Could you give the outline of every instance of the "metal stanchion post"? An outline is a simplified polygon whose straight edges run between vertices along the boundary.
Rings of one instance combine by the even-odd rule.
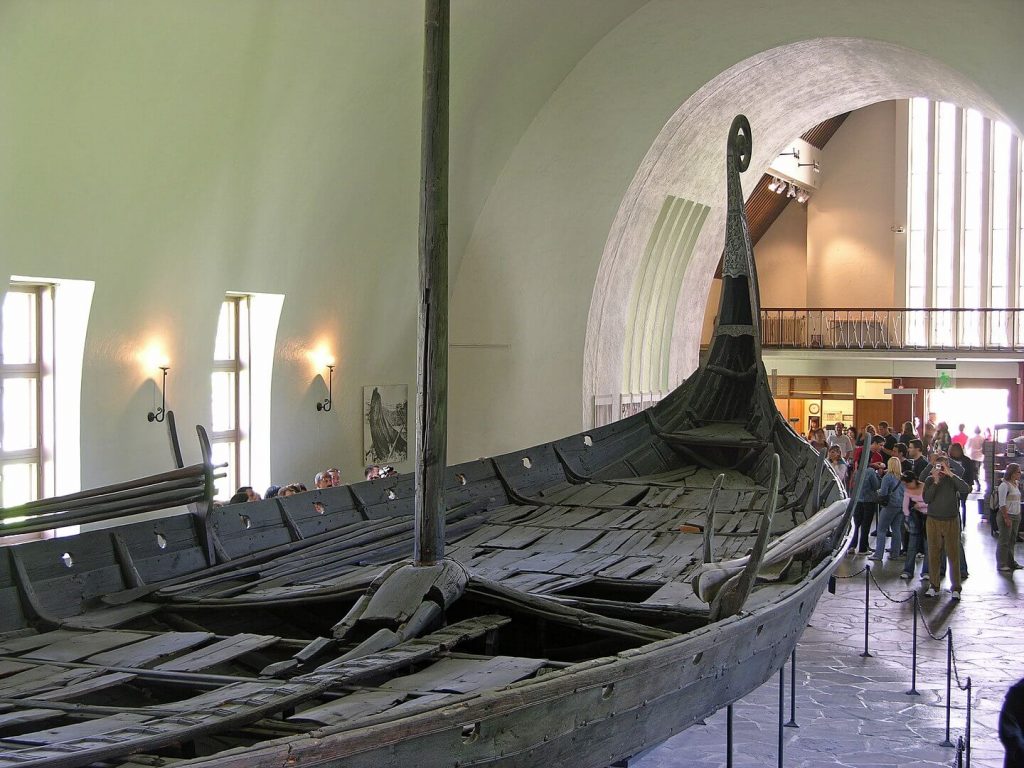
[[[919,596],[916,590],[913,594],[913,617],[912,640],[912,682],[911,689],[906,692],[907,695],[919,696],[920,695],[916,688],[917,670],[918,634],[919,600]]]
[[[964,740],[962,737],[958,737],[958,741],[956,747],[957,751],[956,758],[956,764],[957,768],[963,768],[964,748]]]
[[[870,572],[871,566],[865,564],[865,603],[864,636],[864,650],[860,657],[870,658],[872,655],[869,651],[869,613],[870,591]]]
[[[795,719],[795,702],[796,680],[796,647],[791,653],[790,668],[791,673],[790,684],[790,720],[785,725],[785,727],[795,728],[799,727]]]
[[[726,737],[727,759],[726,764],[727,768],[733,768],[733,704],[727,705],[727,722]]]
[[[971,724],[972,716],[972,682],[970,677],[967,677],[966,686],[967,700],[966,713],[965,736],[966,767],[970,768],[971,764],[971,734],[972,728]]]
[[[779,673],[779,699],[778,722],[778,768],[783,768],[784,762],[784,727],[783,722],[785,701],[784,692],[785,683],[784,672],[784,664]]]
[[[945,740],[941,742],[941,746],[950,747],[954,746],[950,739],[951,696],[952,655],[953,641],[953,634],[951,629],[947,631],[947,660],[946,683],[946,702],[945,725]]]

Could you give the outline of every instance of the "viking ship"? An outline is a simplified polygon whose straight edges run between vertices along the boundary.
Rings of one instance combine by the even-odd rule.
[[[4,768],[305,766],[607,766],[642,753],[757,688],[786,663],[848,542],[851,505],[834,472],[776,411],[760,356],[756,279],[739,180],[752,152],[750,126],[742,115],[733,122],[727,144],[728,218],[719,315],[707,357],[692,376],[656,406],[622,421],[521,451],[453,466],[445,474],[445,557],[431,567],[411,564],[413,478],[404,475],[253,503],[216,507],[210,504],[215,470],[205,443],[204,463],[131,482],[3,511],[7,536],[83,524],[78,535],[6,545],[0,563],[0,764]],[[190,513],[132,522],[123,516],[188,503]]]

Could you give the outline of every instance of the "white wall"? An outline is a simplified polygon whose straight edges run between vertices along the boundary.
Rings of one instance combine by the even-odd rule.
[[[169,357],[168,404],[176,413],[187,462],[199,459],[192,425],[210,423],[210,370],[217,313],[225,291],[284,294],[273,369],[270,439],[273,481],[311,481],[314,471],[340,465],[346,480],[362,478],[362,386],[406,382],[414,396],[418,202],[422,61],[422,4],[405,0],[180,0],[9,0],[0,5],[0,291],[11,273],[95,281],[82,380],[82,485],[89,486],[166,469],[172,464],[164,428],[145,421],[158,398],[153,375],[137,358],[152,345]],[[497,174],[532,117],[586,50],[639,5],[642,0],[519,0],[515,3],[457,2],[453,13],[451,238],[453,270]],[[317,414],[314,405],[327,391],[306,353],[323,344],[337,357],[333,411]]]
[[[306,480],[323,465],[340,464],[348,481],[359,477],[362,462],[361,391],[364,384],[415,382],[416,239],[421,67],[421,5],[403,0],[221,0],[49,0],[9,0],[0,6],[0,282],[13,273],[95,281],[82,384],[83,485],[91,485],[165,468],[170,460],[163,431],[145,421],[155,387],[136,357],[151,341],[163,345],[170,359],[169,402],[182,424],[208,423],[210,360],[219,301],[226,290],[284,294],[274,371],[271,435],[274,481]],[[587,317],[605,243],[623,197],[652,142],[675,111],[704,84],[737,63],[779,45],[831,35],[851,35],[897,43],[927,53],[976,82],[1019,124],[1024,122],[1024,98],[1017,74],[1024,66],[1017,34],[1024,24],[1024,6],[995,0],[963,5],[955,0],[848,3],[790,0],[783,6],[728,0],[712,4],[610,0],[458,0],[453,7],[452,100],[452,341],[462,346],[452,353],[451,459],[476,457],[578,430]],[[335,410],[319,415],[313,405],[325,393],[305,353],[322,342],[336,355]],[[693,147],[693,178],[721,173],[724,126],[711,128],[706,144]],[[702,307],[708,282],[693,273],[682,299]],[[760,86],[737,77],[737,101]],[[186,438],[188,460],[196,458],[195,442]]]
[[[894,303],[895,258],[894,209],[895,201],[894,178],[896,174],[895,126],[898,109],[896,102],[883,102],[853,112],[822,151],[820,187],[807,203],[806,260],[806,294],[808,307],[891,307],[903,304],[903,300]]]

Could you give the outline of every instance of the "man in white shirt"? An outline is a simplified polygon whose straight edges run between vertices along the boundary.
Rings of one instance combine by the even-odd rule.
[[[847,434],[843,424],[838,422],[835,426],[835,433],[830,435],[828,439],[828,446],[839,446],[843,457],[848,463],[853,458],[854,446],[852,441]]]

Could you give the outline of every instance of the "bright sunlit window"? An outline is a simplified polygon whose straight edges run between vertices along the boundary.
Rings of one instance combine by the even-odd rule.
[[[227,463],[226,476],[217,483],[217,498],[224,500],[230,497],[238,486],[249,484],[251,463],[250,450],[251,419],[250,368],[250,296],[229,294],[222,303],[217,326],[211,387],[211,440],[214,463]]]
[[[0,503],[4,507],[16,506],[53,493],[53,425],[52,336],[53,296],[52,286],[16,284],[10,286],[4,298],[0,315]]]
[[[906,302],[908,309],[931,309],[931,323],[923,322],[924,313],[907,312],[907,342],[920,346],[1004,347],[1024,344],[1024,314],[1011,312],[1024,296],[1024,266],[1021,259],[1021,243],[1024,238],[1024,218],[1020,209],[1024,176],[1021,166],[1021,140],[1006,123],[988,119],[978,111],[915,97],[910,103],[908,221]]]

